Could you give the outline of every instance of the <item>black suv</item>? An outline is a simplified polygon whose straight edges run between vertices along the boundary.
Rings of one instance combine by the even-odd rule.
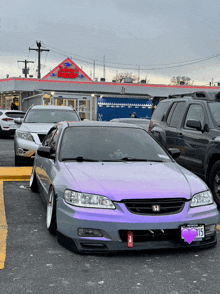
[[[220,209],[220,92],[208,91],[199,91],[197,92],[175,95],[171,95],[166,99],[160,102],[154,112],[149,127],[149,133],[153,135],[166,149],[174,147],[179,148],[181,155],[175,160],[181,165],[204,179],[212,191],[215,201]]]

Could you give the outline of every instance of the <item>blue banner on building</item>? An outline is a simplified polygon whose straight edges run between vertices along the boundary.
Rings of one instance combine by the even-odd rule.
[[[108,121],[115,118],[130,118],[130,116],[134,111],[136,114],[137,118],[151,118],[152,112],[152,100],[146,99],[123,98],[110,98],[106,97],[102,98],[100,97],[97,101],[98,105],[97,114],[97,120]]]

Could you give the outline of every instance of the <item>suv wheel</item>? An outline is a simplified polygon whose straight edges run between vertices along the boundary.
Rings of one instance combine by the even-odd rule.
[[[210,188],[213,194],[214,199],[219,209],[220,207],[220,160],[213,165],[210,175],[209,180]]]

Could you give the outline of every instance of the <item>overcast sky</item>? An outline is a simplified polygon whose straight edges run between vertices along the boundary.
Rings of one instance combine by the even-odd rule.
[[[196,83],[208,83],[212,78],[216,81],[220,81],[220,55],[214,58],[207,58],[220,54],[220,2],[216,0],[98,0],[40,0],[36,1],[30,0],[9,0],[0,2],[0,19],[1,23],[0,30],[0,78],[5,78],[7,74],[14,76],[22,75],[22,69],[24,65],[16,60],[34,60],[35,64],[29,64],[31,74],[36,78],[37,58],[37,52],[29,51],[29,47],[36,48],[36,40],[41,41],[47,49],[52,49],[49,53],[42,52],[42,76],[51,70],[68,56],[86,72],[90,77],[93,73],[93,60],[96,60],[96,76],[100,79],[103,75],[103,69],[97,65],[102,63],[105,55],[106,78],[110,80],[116,73],[132,71],[136,76],[140,65],[140,78],[146,77],[153,83],[168,83],[173,76],[182,75],[188,76]],[[203,59],[207,60],[180,67],[190,61],[195,62]]]

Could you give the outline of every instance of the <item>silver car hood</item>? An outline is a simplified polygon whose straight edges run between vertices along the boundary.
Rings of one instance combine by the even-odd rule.
[[[21,127],[17,130],[21,131],[35,133],[47,134],[51,127],[52,127],[56,124],[54,123],[22,123]]]

